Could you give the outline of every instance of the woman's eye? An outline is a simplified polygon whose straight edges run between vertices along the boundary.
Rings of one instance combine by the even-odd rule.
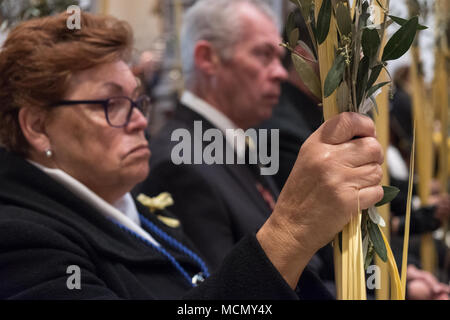
[[[126,106],[128,101],[124,99],[111,99],[113,100],[109,100],[108,107],[111,108],[119,108],[124,107]]]

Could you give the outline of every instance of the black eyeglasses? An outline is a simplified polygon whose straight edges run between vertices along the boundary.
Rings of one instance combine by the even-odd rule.
[[[102,100],[62,100],[51,104],[50,106],[54,107],[84,104],[99,104],[103,106],[107,122],[111,127],[120,128],[127,126],[131,118],[133,108],[137,108],[147,119],[149,114],[151,104],[150,103],[150,98],[146,95],[141,95],[134,102],[131,98],[124,96],[113,97]]]

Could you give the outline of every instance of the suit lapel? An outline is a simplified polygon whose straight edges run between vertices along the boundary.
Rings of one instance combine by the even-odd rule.
[[[268,205],[262,197],[256,187],[257,179],[249,166],[245,164],[214,164],[214,166],[219,166],[231,174],[234,179],[246,192],[248,196],[256,206],[265,211],[269,211]],[[203,131],[210,129],[217,129],[212,123],[198,113],[183,105],[179,104],[175,113],[175,118],[185,123],[192,133],[194,130],[194,121],[202,121],[202,127]],[[277,199],[279,193],[275,184],[270,178],[264,177],[263,185],[270,191],[275,200]],[[227,149],[227,143],[225,137],[223,137],[224,155],[226,155]],[[204,142],[202,138],[202,151],[210,142]]]

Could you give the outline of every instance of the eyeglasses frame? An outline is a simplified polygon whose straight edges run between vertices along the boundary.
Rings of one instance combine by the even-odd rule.
[[[61,100],[53,103],[48,106],[53,107],[59,107],[76,105],[89,104],[98,104],[102,105],[104,110],[105,118],[109,126],[116,128],[121,128],[125,127],[129,124],[134,107],[142,113],[144,112],[141,109],[138,104],[143,99],[147,98],[150,104],[151,99],[148,95],[144,94],[139,96],[136,100],[134,100],[126,96],[114,96],[106,99],[88,100]],[[127,115],[126,120],[124,124],[119,126],[112,124],[109,119],[108,112],[108,105],[110,100],[119,98],[125,98],[131,103],[131,107]],[[145,117],[148,115],[144,115]]]

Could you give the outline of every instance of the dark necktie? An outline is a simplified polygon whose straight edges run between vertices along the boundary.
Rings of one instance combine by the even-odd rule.
[[[274,209],[276,201],[276,196],[277,198],[279,193],[275,184],[271,179],[272,178],[261,174],[259,160],[257,164],[251,164],[250,161],[251,157],[249,156],[251,151],[247,143],[246,145],[245,154],[245,162],[250,169],[255,179],[255,186],[259,193],[270,209],[271,211]]]

